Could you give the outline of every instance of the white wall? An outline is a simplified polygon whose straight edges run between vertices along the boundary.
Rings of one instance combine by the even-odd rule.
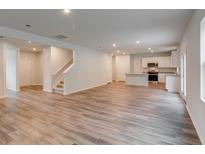
[[[73,68],[69,71],[69,75],[65,76],[69,84],[65,86],[68,93],[74,91],[79,91],[79,90],[88,88],[104,84],[108,81],[111,81],[112,75],[112,70],[111,55],[100,51],[98,51],[78,45],[70,43],[64,42],[58,40],[45,37],[25,32],[20,31],[5,27],[1,26],[0,27],[0,34],[3,36],[7,37],[11,37],[24,40],[30,40],[33,42],[44,44],[48,46],[53,45],[51,46],[56,46],[68,49],[71,49],[75,51],[76,59],[76,63]],[[50,90],[51,86],[50,81],[52,79],[48,76],[49,77],[44,76],[44,90]],[[49,62],[47,57],[43,55],[43,66],[52,66]],[[47,74],[51,73],[52,75],[51,67],[49,70],[49,68],[45,70],[48,70]],[[47,63],[46,65],[44,64]],[[72,79],[74,80],[69,80]]]
[[[5,96],[5,86],[6,82],[5,77],[5,66],[4,68],[5,64],[5,61],[4,56],[5,58],[3,48],[3,42],[4,41],[0,40],[0,98],[6,97]]]
[[[73,51],[69,49],[66,49],[58,47],[50,46],[51,47],[46,47],[43,51],[43,72],[44,90],[47,91],[52,91],[53,83],[54,81],[53,76],[57,74],[60,69],[68,63],[73,57]]]
[[[42,85],[43,78],[42,75],[42,52],[23,51],[22,51],[20,51],[20,60],[19,64],[20,68],[19,67],[20,75],[20,86],[37,85]]]
[[[112,80],[116,80],[116,77],[115,75],[116,69],[115,70],[116,65],[115,67],[116,59],[115,61],[116,57],[114,56],[112,56]]]
[[[132,55],[133,57],[133,73],[142,73],[143,72],[142,63],[142,56],[140,55]]]
[[[52,70],[51,55],[51,48],[49,47],[47,47],[43,49],[43,55],[42,59],[44,60],[42,60],[43,66],[43,90],[48,92],[52,92]]]
[[[106,84],[112,80],[112,56],[109,54],[83,47],[78,47],[77,49],[76,47],[75,58],[75,63],[74,65],[68,72],[65,76],[64,83],[65,81],[65,94],[67,94],[86,89]]]
[[[52,74],[56,74],[56,71],[57,73],[59,69],[60,69],[66,64],[73,58],[72,50],[60,48],[58,47],[53,47],[52,45],[51,50],[51,56],[52,70]]]
[[[125,75],[126,73],[130,73],[130,56],[128,55],[125,55],[121,56],[115,56],[115,80],[118,81],[125,81]]]
[[[186,53],[187,59],[187,83],[186,81],[187,87],[186,89],[187,93],[186,101],[187,103],[187,107],[191,116],[192,120],[193,121],[196,128],[199,136],[203,144],[205,144],[205,103],[200,100],[200,23],[203,18],[205,15],[205,10],[196,10],[194,13],[186,30],[181,43],[180,48],[181,53]]]

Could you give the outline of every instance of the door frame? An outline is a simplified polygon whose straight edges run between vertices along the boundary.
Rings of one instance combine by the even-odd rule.
[[[181,67],[181,94],[184,100],[185,99],[186,101],[187,91],[187,87],[186,89],[187,85],[187,81],[186,83],[187,79],[187,66],[186,68],[187,64],[187,58],[186,53],[182,53],[180,57]]]

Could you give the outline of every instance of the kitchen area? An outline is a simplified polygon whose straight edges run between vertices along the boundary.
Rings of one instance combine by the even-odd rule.
[[[126,85],[137,86],[144,86],[152,88],[161,89],[166,90],[170,92],[179,92],[180,90],[180,76],[179,72],[180,66],[180,58],[179,53],[176,49],[176,51],[172,51],[157,53],[148,53],[138,54],[122,55],[113,57],[113,80],[118,81],[124,81]]]

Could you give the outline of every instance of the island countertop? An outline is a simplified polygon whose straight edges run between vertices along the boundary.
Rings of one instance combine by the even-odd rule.
[[[148,76],[148,74],[146,73],[126,73],[126,75],[131,75],[136,76],[134,75],[139,76]]]

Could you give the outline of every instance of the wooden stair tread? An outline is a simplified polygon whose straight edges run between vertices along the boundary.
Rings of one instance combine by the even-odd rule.
[[[59,81],[59,82],[55,87],[54,89],[53,87],[53,92],[63,94],[64,90],[64,81]]]

